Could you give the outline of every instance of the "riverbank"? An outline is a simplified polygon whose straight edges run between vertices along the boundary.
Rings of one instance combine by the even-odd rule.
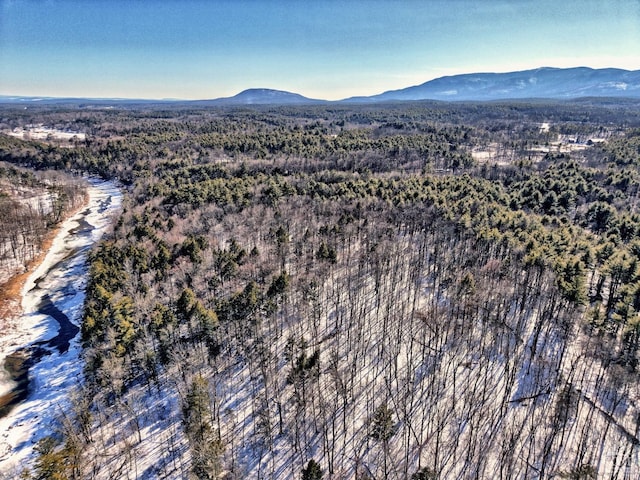
[[[37,255],[28,262],[24,272],[18,273],[14,275],[5,282],[0,285],[0,330],[4,335],[11,330],[11,322],[16,320],[22,312],[21,303],[22,296],[21,293],[28,278],[43,262],[55,239],[65,222],[71,219],[88,206],[90,201],[88,193],[87,193],[81,206],[74,209],[69,212],[62,221],[57,224],[52,230],[47,233]]]
[[[19,336],[14,338],[14,334],[19,333],[21,316],[23,312],[22,305],[22,293],[29,278],[44,262],[56,239],[65,226],[65,222],[71,221],[89,206],[90,198],[88,192],[84,196],[83,204],[69,212],[62,221],[49,231],[45,237],[37,255],[29,261],[24,271],[13,276],[0,286],[0,329],[2,333],[0,337],[0,418],[5,417],[16,404],[24,400],[28,393],[28,386],[29,382],[28,371],[32,364],[29,352],[24,349],[18,349],[6,356],[6,347],[17,347],[24,344],[24,339]]]
[[[0,420],[0,474],[16,474],[32,459],[33,447],[38,440],[55,432],[57,416],[69,406],[68,393],[82,382],[81,348],[77,334],[81,319],[87,270],[86,255],[90,249],[108,229],[121,204],[122,195],[114,183],[94,180],[88,189],[89,203],[61,224],[43,259],[23,281],[16,280],[12,287],[13,296],[17,290],[21,298],[23,313],[17,318],[14,329],[0,340],[0,362],[4,363],[12,355],[9,361],[11,368],[28,391],[17,394],[22,396],[7,416]],[[7,382],[6,373],[0,394],[7,394],[16,386],[15,382]]]

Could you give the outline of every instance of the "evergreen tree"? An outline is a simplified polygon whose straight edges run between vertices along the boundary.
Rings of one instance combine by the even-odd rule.
[[[322,479],[323,475],[323,471],[320,466],[315,460],[311,459],[308,463],[306,467],[302,471],[302,480],[318,480]]]
[[[221,470],[220,459],[223,449],[219,433],[213,429],[213,417],[210,406],[209,382],[199,374],[193,381],[183,405],[184,428],[191,447],[192,457],[192,472],[198,479],[205,480],[216,479]]]
[[[411,480],[437,480],[438,476],[437,475],[434,471],[427,467],[423,467],[417,471],[411,476]]]
[[[372,421],[370,436],[376,440],[386,442],[393,436],[394,432],[393,417],[393,413],[385,401],[380,407],[378,407],[375,412]]]

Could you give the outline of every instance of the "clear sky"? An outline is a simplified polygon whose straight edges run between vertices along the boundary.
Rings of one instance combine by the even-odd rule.
[[[0,0],[0,94],[9,95],[201,99],[231,96],[247,88],[260,87],[292,91],[312,98],[339,99],[354,95],[370,95],[418,84],[440,76],[460,73],[512,71],[543,66],[565,67],[572,66],[611,67],[640,70],[640,0],[309,0]]]

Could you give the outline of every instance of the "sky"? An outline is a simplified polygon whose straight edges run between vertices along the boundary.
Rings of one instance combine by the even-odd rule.
[[[232,96],[247,88],[271,88],[299,93],[308,97],[335,100],[416,85],[440,76],[478,72],[506,72],[546,66],[640,69],[640,0],[240,0],[0,0],[0,95],[108,98],[205,99]]]

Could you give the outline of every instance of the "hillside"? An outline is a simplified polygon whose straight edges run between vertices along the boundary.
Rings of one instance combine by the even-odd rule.
[[[362,101],[421,100],[427,99],[449,101],[471,100],[482,101],[509,99],[531,99],[536,98],[559,99],[569,99],[585,97],[640,97],[640,71],[630,71],[610,68],[606,69],[581,68],[542,68],[524,71],[504,73],[476,73],[443,77],[426,82],[420,85],[387,92],[370,97],[365,97]]]
[[[37,447],[41,454],[30,465],[34,479],[48,469],[64,478],[411,479],[635,478],[639,476],[640,386],[637,373],[640,356],[640,218],[638,214],[640,114],[632,104],[504,103],[494,104],[313,105],[263,109],[239,108],[78,112],[74,109],[2,110],[13,123],[61,126],[73,120],[74,130],[89,133],[84,141],[25,154],[18,140],[0,144],[2,158],[14,163],[88,171],[119,179],[128,190],[112,236],[92,250],[81,334],[86,381],[73,395],[73,406],[61,420],[61,432]]]

